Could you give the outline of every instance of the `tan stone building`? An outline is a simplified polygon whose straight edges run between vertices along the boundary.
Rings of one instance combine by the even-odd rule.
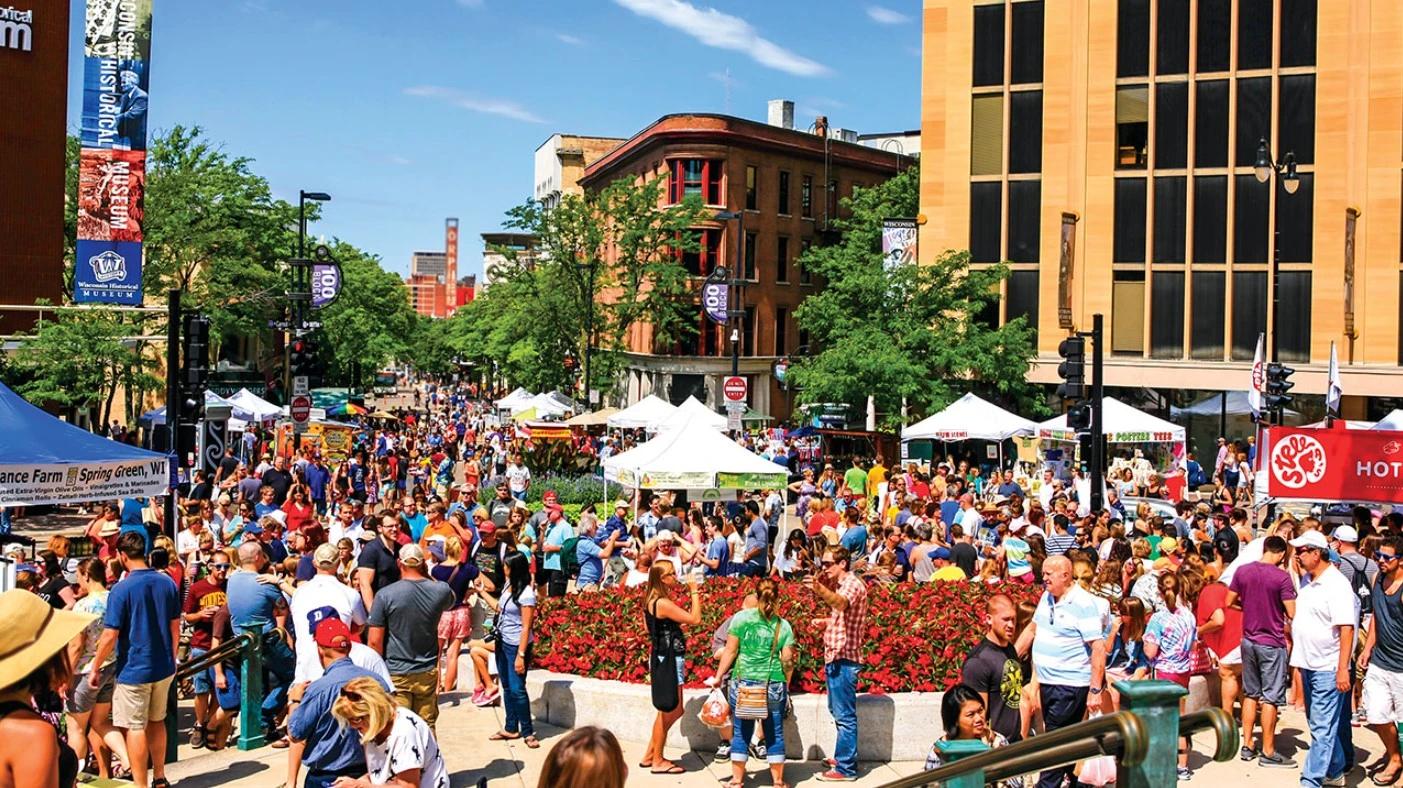
[[[1331,342],[1337,346],[1349,418],[1378,418],[1403,396],[1400,293],[1403,289],[1400,200],[1403,189],[1403,3],[1394,0],[925,0],[923,20],[921,258],[928,261],[945,249],[970,249],[975,265],[1007,260],[1014,272],[1005,285],[998,320],[1027,315],[1037,327],[1040,358],[1030,377],[1037,382],[1056,382],[1057,345],[1071,326],[1089,330],[1093,313],[1104,313],[1108,332],[1107,384],[1169,406],[1203,401],[1215,391],[1246,389],[1259,332],[1296,369],[1296,393],[1322,395]],[[1279,176],[1263,183],[1253,174],[1261,138],[1279,162],[1293,154],[1297,175],[1290,194]],[[1317,398],[1297,397],[1306,412]]]
[[[624,141],[620,138],[587,136],[555,133],[536,149],[534,159],[534,198],[548,209],[558,204],[562,196],[569,194],[582,195],[583,191],[579,182],[587,167]]]

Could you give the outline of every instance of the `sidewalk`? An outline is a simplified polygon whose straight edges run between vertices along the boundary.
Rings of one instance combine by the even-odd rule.
[[[443,702],[438,725],[438,737],[454,786],[475,786],[483,776],[493,788],[535,788],[546,754],[564,730],[540,724],[536,730],[543,746],[533,751],[518,742],[488,742],[487,737],[501,728],[502,708],[477,708],[468,703],[464,694]],[[282,784],[286,776],[287,751],[268,748],[246,753],[230,748],[218,753],[192,750],[187,744],[181,747],[181,762],[167,769],[169,778],[181,788],[268,788]],[[689,771],[684,775],[652,776],[637,767],[645,744],[631,740],[645,738],[650,720],[639,720],[639,730],[624,732],[620,739],[629,768],[629,786],[705,786],[713,788],[729,779],[729,764],[713,762],[713,752],[668,752],[669,756]],[[1245,780],[1261,786],[1291,786],[1299,784],[1299,769],[1270,770],[1235,759],[1226,763],[1210,762],[1212,747],[1206,735],[1197,738],[1190,763],[1194,771],[1193,783],[1204,786],[1241,784]],[[1301,712],[1286,710],[1277,742],[1281,751],[1302,761],[1308,739]],[[921,770],[922,762],[901,762],[890,764],[862,764],[857,786],[878,786]],[[1381,751],[1377,737],[1367,729],[1355,728],[1355,741],[1360,767],[1348,776],[1348,786],[1369,785],[1361,767]],[[787,782],[818,785],[814,777],[821,769],[820,762],[790,762],[786,767]],[[769,786],[770,782],[766,766],[751,759],[748,785]],[[934,740],[939,734],[934,720],[931,729],[911,734]]]

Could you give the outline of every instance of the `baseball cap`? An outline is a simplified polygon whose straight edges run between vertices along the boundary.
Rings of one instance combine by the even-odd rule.
[[[1313,548],[1321,550],[1329,550],[1325,537],[1318,531],[1310,530],[1301,534],[1301,536],[1288,542],[1291,546],[1299,548]]]
[[[1342,542],[1354,544],[1360,540],[1357,531],[1353,526],[1347,525],[1342,525],[1334,530],[1332,537]]]
[[[558,505],[558,496],[555,490],[547,490],[543,495],[542,500],[546,506],[554,506]]]
[[[251,534],[255,535],[263,533],[263,528],[257,521],[247,521],[244,526],[244,534]]]
[[[630,503],[624,499],[620,499],[615,501],[614,508],[617,509],[622,508],[626,509],[630,507]]]
[[[316,643],[320,646],[328,648],[345,649],[350,648],[351,640],[349,628],[340,618],[333,616],[322,620],[316,627],[314,637]]]
[[[478,525],[477,528],[480,535],[490,534],[494,534],[497,529],[495,523],[490,520],[486,520]]]
[[[401,547],[398,554],[400,562],[408,566],[422,566],[425,562],[425,555],[423,550],[418,544],[410,543]]]
[[[440,563],[444,561],[445,557],[445,542],[440,539],[436,539],[428,543],[428,551],[433,560]]]
[[[932,560],[950,560],[952,555],[951,551],[948,548],[940,547],[931,552],[931,556]]]
[[[1159,548],[1162,555],[1166,555],[1175,552],[1179,547],[1178,539],[1174,537],[1164,537],[1160,543]]]
[[[336,547],[329,543],[323,543],[316,548],[313,555],[314,563],[319,567],[324,567],[331,568],[336,566],[338,559],[338,552]]]

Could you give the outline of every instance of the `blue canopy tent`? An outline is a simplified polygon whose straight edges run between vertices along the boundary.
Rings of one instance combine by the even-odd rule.
[[[0,506],[48,505],[164,495],[169,487],[168,459],[165,455],[118,443],[67,423],[30,404],[4,384],[0,384]]]

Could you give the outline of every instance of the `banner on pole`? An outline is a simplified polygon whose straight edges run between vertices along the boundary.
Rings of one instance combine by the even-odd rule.
[[[897,218],[883,219],[882,240],[883,267],[888,270],[909,264],[915,264],[917,257],[917,223],[915,219]]]
[[[142,254],[152,0],[87,0],[84,46],[77,231],[73,300],[82,303],[140,304],[142,300]]]
[[[1279,499],[1303,499],[1320,502],[1337,501],[1368,503],[1403,503],[1403,432],[1383,430],[1348,430],[1341,424],[1333,429],[1271,427],[1264,430],[1262,451],[1266,459],[1262,474],[1267,476],[1267,494]]]
[[[725,325],[728,319],[729,301],[729,285],[726,279],[726,272],[724,268],[717,268],[708,276],[703,285],[702,292],[702,300],[704,312],[713,323],[720,325]]]
[[[341,291],[343,282],[341,268],[337,262],[318,262],[311,265],[311,306],[315,309],[320,309],[330,305],[336,301]]]

